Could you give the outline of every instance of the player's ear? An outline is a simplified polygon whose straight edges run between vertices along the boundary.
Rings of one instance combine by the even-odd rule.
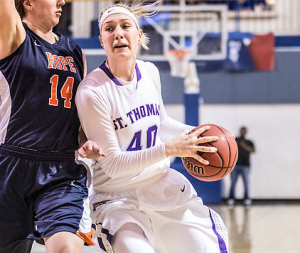
[[[24,8],[26,8],[26,9],[31,7],[31,1],[29,0],[24,0],[23,3]]]
[[[27,10],[31,10],[32,9],[32,5],[31,0],[24,0],[23,3],[24,8]]]
[[[142,41],[143,36],[143,32],[140,28],[139,31],[138,35],[139,37],[138,42],[141,43]]]
[[[99,35],[99,40],[102,47],[104,48],[103,40],[102,39],[101,35]]]

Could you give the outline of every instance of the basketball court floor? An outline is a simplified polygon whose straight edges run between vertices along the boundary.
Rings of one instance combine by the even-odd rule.
[[[238,203],[236,206],[232,207],[225,205],[212,205],[210,207],[219,213],[222,217],[228,229],[230,245],[229,252],[232,253],[300,253],[300,242],[299,238],[300,234],[300,203],[293,201],[254,201],[252,206],[246,207]],[[101,251],[96,247],[84,247],[82,253],[100,253]],[[45,247],[35,244],[31,253],[45,253]]]
[[[214,209],[221,215],[228,229],[229,234],[230,250],[231,253],[300,253],[300,247],[299,233],[300,223],[300,203],[283,201],[261,202],[255,203],[255,200],[253,205],[249,207],[245,207],[242,205],[238,205],[234,207],[229,207],[225,205],[212,207]]]

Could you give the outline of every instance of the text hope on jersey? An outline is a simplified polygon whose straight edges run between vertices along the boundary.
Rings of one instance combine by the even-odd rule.
[[[48,61],[48,68],[62,70],[66,71],[68,70],[67,66],[69,66],[69,70],[72,72],[76,73],[76,69],[74,67],[74,61],[73,57],[69,56],[63,57],[65,56],[60,56],[54,55],[49,52],[46,52],[47,57]]]

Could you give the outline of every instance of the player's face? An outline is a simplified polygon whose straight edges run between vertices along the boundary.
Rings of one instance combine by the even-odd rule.
[[[108,17],[103,21],[101,32],[100,41],[105,50],[107,54],[108,58],[113,58],[117,59],[124,58],[135,58],[138,51],[138,46],[142,35],[142,31],[137,28],[136,24],[131,17],[125,14],[114,14]]]
[[[42,24],[40,25],[45,26],[48,28],[51,28],[58,24],[60,18],[62,13],[62,7],[65,3],[65,1],[63,0],[30,0],[31,6],[30,10],[28,12],[28,17],[29,17],[38,24]]]

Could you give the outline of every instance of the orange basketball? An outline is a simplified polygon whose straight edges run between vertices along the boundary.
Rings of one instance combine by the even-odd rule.
[[[200,154],[204,159],[209,161],[209,165],[204,165],[197,160],[193,158],[189,157],[182,158],[182,161],[185,168],[191,175],[200,180],[205,181],[217,181],[223,178],[229,174],[234,168],[236,164],[238,156],[238,149],[237,144],[235,140],[235,136],[231,134],[228,130],[220,126],[212,124],[206,124],[198,126],[191,131],[192,132],[201,127],[208,125],[210,126],[210,129],[202,133],[199,137],[210,136],[218,136],[218,140],[214,142],[202,144],[201,145],[205,146],[216,147],[218,151],[214,153],[202,152]]]

